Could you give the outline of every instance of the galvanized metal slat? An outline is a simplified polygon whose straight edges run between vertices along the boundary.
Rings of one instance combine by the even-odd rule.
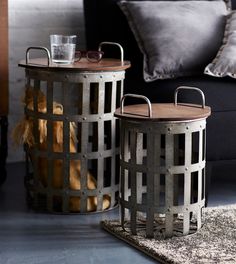
[[[38,92],[40,88],[40,81],[38,80],[34,80],[33,95],[33,133],[35,136],[34,140],[35,140],[34,152],[32,157],[33,166],[33,170],[37,172],[33,174],[34,182],[37,187],[40,185],[39,172],[39,157],[36,151],[37,148],[39,148],[40,141],[39,138],[39,125],[37,117],[38,107],[37,101],[38,99]],[[39,196],[39,194],[36,190],[36,193],[34,193],[34,198],[33,196],[34,202],[34,206],[40,203]],[[27,80],[27,85],[26,89],[31,88],[31,80],[29,76]],[[27,111],[27,108],[25,108],[25,111]]]
[[[47,128],[47,160],[48,158],[47,166],[48,164],[47,173],[47,210],[52,211],[53,211],[53,200],[52,189],[53,191],[52,181],[54,173],[54,167],[53,146],[53,124],[51,120],[50,119],[50,115],[53,115],[53,81],[49,80],[48,79],[47,85],[46,104],[47,110],[46,114]]]
[[[120,82],[120,89],[121,93],[120,91],[121,95],[122,96],[124,92],[124,79],[121,79]]]
[[[115,113],[114,112],[116,109],[116,103],[117,87],[117,81],[112,80],[114,81],[112,81],[111,92],[111,113]],[[115,117],[114,120],[116,119]],[[120,95],[121,97],[121,94]]]
[[[128,161],[129,157],[130,157],[129,150],[129,133],[131,132],[124,127],[124,154],[123,159],[127,161]],[[129,192],[128,181],[129,174],[128,170],[125,170],[124,175],[124,201],[128,201]],[[127,209],[125,209],[125,218],[127,218],[128,220],[129,214],[129,210]]]
[[[116,154],[117,156],[115,149],[116,151],[116,121],[114,118],[111,122],[111,149],[113,150],[111,154],[111,182],[110,187],[111,187],[110,191],[111,199],[111,205],[114,206],[116,202],[115,200],[115,196],[116,178]],[[119,165],[118,163],[117,166]]]
[[[201,201],[202,189],[202,170],[199,170],[198,173],[198,203],[197,201],[198,205]],[[200,229],[202,224],[201,221],[201,207],[199,206],[196,211],[197,215],[197,229]]]
[[[98,201],[97,206],[97,210],[100,211],[102,210],[103,198],[103,193],[102,191],[104,187],[104,164],[105,162],[103,153],[104,151],[104,143],[103,145],[104,139],[104,122],[102,121],[103,122],[99,122],[98,129],[98,149],[101,154],[101,158],[98,159],[98,166],[97,188],[98,192],[97,195]]]
[[[136,164],[142,164],[143,162],[143,134],[137,132],[136,137],[137,137],[136,150]],[[140,172],[136,172],[137,184],[137,203],[142,203],[142,173]]]
[[[155,169],[154,174],[154,205],[155,207],[160,206],[160,175],[161,157],[161,134],[155,131],[154,134],[154,141],[153,148],[154,146],[153,158],[154,164],[153,164]],[[154,212],[157,213],[159,212]]]
[[[203,194],[205,200],[205,195],[206,191],[205,193],[206,185],[206,172],[205,167],[204,165],[203,174],[204,175],[203,180],[204,187]],[[204,154],[204,161],[206,158],[206,127],[204,130],[204,143],[205,141],[204,148],[203,152]]]
[[[192,133],[186,132],[185,135],[185,164],[184,183],[184,204],[185,208],[184,210],[183,229],[183,234],[185,235],[189,233],[190,225],[190,214],[189,210],[191,193],[191,163],[192,143]],[[188,125],[185,129],[189,129]]]
[[[130,203],[129,203],[131,214],[131,230],[132,234],[136,234],[137,213],[136,209],[137,199],[137,186],[136,171],[132,170],[129,171],[130,179],[131,195],[129,199]],[[133,130],[131,130],[130,133],[130,162],[131,166],[135,164],[136,164],[136,151],[137,137],[137,133]]]
[[[101,122],[100,120],[98,123],[98,133],[97,137],[98,145],[98,151],[100,154],[101,159],[98,159],[98,164],[97,191],[98,189],[97,196],[97,210],[100,211],[102,210],[103,202],[103,195],[102,191],[104,186],[104,162],[105,164],[103,152],[104,154],[104,122],[101,117]],[[103,80],[102,75],[100,75],[99,88],[98,86],[99,99],[97,103],[98,105],[98,114],[102,117],[104,113],[105,101],[105,84]],[[92,135],[95,136],[97,135]]]
[[[203,155],[203,134],[202,125],[200,125],[199,134],[199,149],[198,147],[199,151],[198,156],[198,160],[199,162],[202,161]]]
[[[172,171],[172,170],[174,163],[174,138],[173,134],[166,134],[165,155],[165,164],[167,171],[165,175],[165,199],[166,215],[165,217],[166,237],[170,237],[172,235],[173,231],[173,214],[171,210],[173,206],[174,194],[174,180],[173,175],[174,177],[174,171]]]
[[[62,96],[63,114],[64,118],[63,123],[63,175],[63,188],[64,192],[63,193],[62,208],[63,212],[69,212],[69,198],[70,182],[69,177],[70,179],[70,124],[68,108],[68,97],[70,86],[68,82],[63,82],[62,85]]]
[[[124,230],[125,215],[125,206],[122,204],[125,199],[125,171],[124,167],[121,166],[120,171],[120,184],[119,191],[120,213],[121,226],[122,226]],[[120,127],[120,140],[125,144],[121,144],[120,154],[120,158],[121,160],[125,160],[125,152],[126,148],[128,141],[127,143],[125,137],[126,139],[125,133],[126,135],[126,131],[124,128],[123,122],[121,122]]]
[[[114,206],[115,204],[115,196],[116,176],[116,151],[113,151],[111,155],[111,189],[110,193],[111,197],[111,205]],[[117,118],[113,117],[111,120],[111,148],[112,150],[116,150],[116,136],[119,136],[117,135],[116,134],[116,122]],[[116,109],[116,104],[117,86],[117,81],[114,81],[113,80],[111,90],[112,88],[111,95],[111,114],[112,112],[113,114]],[[116,76],[114,75],[113,75],[114,77]]]
[[[89,123],[85,122],[81,123],[81,152],[82,156],[81,163],[81,176],[80,180],[81,186],[80,209],[80,212],[87,212],[87,200],[88,196],[87,189],[87,183],[88,163],[87,157],[88,147],[88,143],[89,127]],[[82,104],[83,105],[82,112],[83,119],[86,121],[86,116],[90,114],[90,84],[87,79],[86,74],[84,77],[83,87],[83,91]]]
[[[33,95],[33,111],[36,118],[33,119],[34,138],[36,145],[36,146],[40,146],[38,144],[40,143],[39,136],[39,125],[37,117],[39,109],[38,110],[38,105],[40,86],[40,80],[34,80]],[[30,80],[29,81],[30,83]]]
[[[155,136],[152,131],[151,126],[149,132],[147,135],[147,195],[146,212],[147,216],[146,223],[146,233],[147,237],[153,237],[154,235],[154,161],[153,159],[154,155],[154,151],[153,147]]]
[[[198,204],[201,200],[202,196],[202,168],[200,167],[198,171]],[[203,155],[202,155],[204,150],[203,149],[203,129],[201,129],[199,132],[199,162],[203,160],[202,159]],[[201,128],[204,128],[202,126],[201,124]]]
[[[179,164],[179,161],[181,157],[180,151],[181,151],[179,144],[180,134],[174,134],[174,164]],[[174,194],[174,204],[177,205],[178,205],[179,195],[179,176],[180,175],[176,174],[174,176]]]

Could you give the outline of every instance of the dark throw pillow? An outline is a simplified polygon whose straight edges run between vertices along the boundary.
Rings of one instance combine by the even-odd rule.
[[[236,78],[236,11],[232,11],[228,16],[227,19],[227,23],[225,29],[225,33],[222,46],[220,48],[214,60],[205,68],[205,72],[206,74],[211,75],[215,77],[220,77],[229,76],[233,78]]]
[[[224,31],[227,12],[227,7],[224,1],[122,1],[118,3],[128,21],[129,25],[144,56],[144,80],[148,82],[158,79],[165,79],[191,75],[202,74],[206,65],[214,58],[222,42]]]

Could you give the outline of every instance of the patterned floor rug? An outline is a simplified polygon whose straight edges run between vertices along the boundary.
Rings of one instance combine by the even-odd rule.
[[[236,210],[234,207],[230,208],[215,208],[205,209],[205,223],[201,229],[194,234],[181,237],[176,237],[165,239],[148,239],[143,235],[130,235],[130,232],[123,231],[118,220],[101,221],[101,224],[104,229],[113,235],[142,251],[146,254],[152,257],[161,263],[172,264],[188,263],[195,264],[201,263],[212,264],[236,264]]]

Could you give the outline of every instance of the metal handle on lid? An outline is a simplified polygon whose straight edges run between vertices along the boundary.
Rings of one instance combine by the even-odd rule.
[[[125,98],[129,97],[138,98],[142,99],[146,101],[148,105],[148,117],[152,118],[152,108],[150,100],[146,97],[142,95],[130,94],[126,94],[122,97],[121,102],[120,113],[123,114],[123,111]],[[135,116],[135,113],[131,113],[134,114]]]
[[[179,90],[194,90],[200,93],[200,94],[202,98],[202,108],[205,108],[205,98],[204,94],[199,88],[186,86],[181,86],[179,87],[175,90],[174,99],[175,106],[177,106],[178,102],[178,94]]]
[[[124,58],[124,52],[123,48],[119,43],[113,42],[102,42],[99,44],[98,51],[101,51],[103,45],[113,45],[118,46],[120,50],[121,56],[120,61],[121,59],[121,63],[123,66]]]
[[[35,47],[31,47],[27,48],[26,53],[26,65],[30,64],[28,63],[29,61],[29,56],[30,52],[29,51],[34,49],[35,50],[41,50],[46,52],[47,56],[47,67],[49,67],[50,63],[50,53],[49,51],[46,47],[36,46]],[[44,66],[46,65],[41,65]]]

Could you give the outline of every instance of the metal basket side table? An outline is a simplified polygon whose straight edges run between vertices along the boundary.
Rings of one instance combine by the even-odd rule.
[[[117,203],[119,183],[119,167],[117,163],[119,159],[118,122],[113,114],[119,103],[123,92],[123,83],[125,76],[125,69],[130,67],[130,62],[117,59],[103,59],[98,63],[90,63],[83,59],[76,63],[69,65],[60,65],[51,63],[49,58],[45,59],[29,59],[28,53],[25,61],[21,61],[19,65],[26,68],[26,91],[31,90],[32,103],[25,106],[25,116],[32,121],[32,127],[35,141],[32,147],[26,146],[27,161],[31,161],[27,164],[27,189],[35,209],[44,210],[51,212],[72,213],[79,213],[98,212],[113,208]],[[41,133],[41,125],[45,127],[46,135],[44,140]]]
[[[191,89],[188,87],[179,87],[176,91],[176,99],[175,104],[151,104],[147,98],[142,96],[138,96],[147,101],[148,105],[142,104],[123,107],[124,99],[128,96],[133,96],[138,97],[135,95],[125,95],[122,100],[121,108],[116,110],[115,116],[120,118],[121,124],[121,175],[120,186],[121,224],[123,228],[129,230],[132,234],[136,234],[141,230],[145,230],[147,237],[156,237],[161,236],[170,237],[174,235],[186,235],[196,231],[202,226],[202,209],[205,205],[205,173],[206,119],[210,114],[210,107],[205,107],[204,96],[202,106],[186,104],[182,105],[177,103],[177,95],[180,89]]]

